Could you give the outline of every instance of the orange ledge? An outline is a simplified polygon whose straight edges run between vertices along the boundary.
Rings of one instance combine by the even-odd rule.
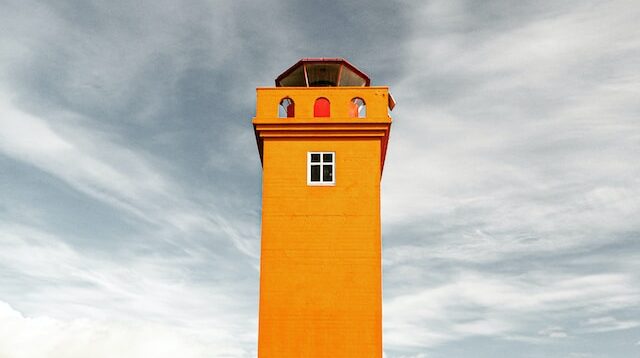
[[[383,171],[391,124],[390,118],[376,120],[367,118],[367,122],[355,119],[345,120],[335,120],[320,122],[317,119],[313,120],[306,119],[286,120],[281,118],[273,119],[264,119],[254,118],[253,123],[258,149],[262,163],[263,159],[263,142],[265,138],[272,139],[301,138],[320,138],[324,139],[331,138],[348,138],[352,139],[363,138],[380,138],[381,148],[381,173]]]

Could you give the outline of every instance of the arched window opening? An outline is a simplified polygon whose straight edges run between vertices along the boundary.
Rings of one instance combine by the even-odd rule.
[[[329,100],[323,97],[316,99],[314,106],[314,117],[330,117],[330,104]]]
[[[295,116],[295,105],[292,99],[287,97],[288,98],[283,98],[280,102],[279,106],[278,115],[279,118],[291,118]]]
[[[366,104],[362,98],[356,97],[357,98],[353,98],[349,104],[349,116],[352,118],[365,118],[366,116]]]

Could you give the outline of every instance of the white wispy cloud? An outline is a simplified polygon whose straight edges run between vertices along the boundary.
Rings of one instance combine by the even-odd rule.
[[[0,302],[0,355],[13,358],[78,357],[123,357],[127,358],[160,357],[173,357],[177,356],[191,358],[215,356],[220,357],[232,357],[249,356],[244,350],[221,342],[216,346],[209,340],[203,339],[202,332],[196,333],[177,328],[169,324],[162,324],[150,322],[140,322],[109,320],[76,319],[67,321],[46,317],[26,317],[4,302]]]
[[[538,334],[544,336],[551,338],[567,338],[568,334],[566,333],[562,327],[552,326],[539,331]]]
[[[242,252],[253,257],[257,255],[255,231],[246,233],[234,228],[243,225],[233,224],[211,203],[195,203],[185,197],[185,189],[151,163],[160,161],[151,154],[142,154],[126,147],[91,129],[65,125],[63,116],[46,120],[24,112],[16,108],[8,100],[9,96],[3,96],[4,100],[0,105],[0,124],[4,129],[0,135],[0,149],[4,154],[32,165],[63,180],[73,188],[148,222],[163,227],[169,227],[178,232],[201,230],[230,240]],[[52,126],[52,122],[61,129],[56,131]]]
[[[619,320],[614,317],[610,316],[603,316],[605,317],[590,318],[586,321],[582,323],[587,332],[607,332],[620,330],[624,330],[634,328],[640,326],[640,321],[634,320]]]
[[[156,327],[160,330],[159,334],[166,337],[169,345],[176,344],[176,349],[187,343],[183,338],[200,340],[199,346],[207,345],[207,352],[235,352],[231,356],[245,356],[254,345],[256,324],[248,303],[234,300],[232,295],[251,294],[238,284],[223,282],[212,288],[194,278],[190,268],[207,266],[197,258],[150,255],[138,255],[129,258],[127,262],[96,253],[80,252],[53,235],[32,228],[0,223],[0,240],[4,248],[0,252],[0,271],[12,273],[13,279],[4,278],[5,298],[14,300],[31,313],[29,320],[5,307],[3,313],[14,320],[0,319],[0,327],[10,332],[19,328],[24,339],[9,339],[10,335],[3,335],[5,342],[0,345],[0,354],[12,357],[30,340],[38,341],[39,337],[50,335],[52,342],[38,346],[41,350],[27,350],[20,357],[34,357],[67,356],[64,352],[78,351],[78,355],[92,354],[85,345],[93,339],[100,341],[99,332],[123,338],[128,336],[128,331],[120,329],[132,326],[131,330],[141,330],[145,335],[133,337],[144,351],[129,350],[123,341],[104,340],[105,356],[111,356],[120,349],[133,357],[142,356],[152,347]],[[75,345],[60,347],[82,328],[91,331]],[[32,295],[20,300],[19,290],[28,289]],[[206,352],[198,350],[199,354],[189,351],[195,358]]]
[[[491,6],[470,9],[470,3],[436,1],[413,6],[406,68],[410,69],[393,89],[395,96],[404,100],[393,113],[396,120],[383,180],[384,263],[385,289],[385,344],[402,353],[410,346],[431,349],[470,337],[483,336],[532,344],[551,344],[552,340],[586,333],[591,317],[611,317],[619,310],[633,310],[640,298],[634,248],[614,257],[601,248],[625,246],[640,229],[640,170],[634,153],[639,151],[636,101],[640,80],[631,59],[638,58],[637,8],[625,1],[579,5],[566,9],[525,5],[517,15]],[[633,328],[637,319],[605,322],[591,330]]]
[[[619,203],[611,197],[603,207],[588,206],[583,195],[600,190],[622,191],[625,197],[637,199],[640,195],[637,179],[638,167],[627,165],[633,161],[632,148],[637,148],[638,125],[633,121],[640,78],[632,65],[638,46],[638,33],[634,18],[638,9],[623,1],[595,7],[589,5],[579,6],[568,11],[532,11],[531,15],[512,22],[496,23],[497,28],[475,32],[465,32],[480,15],[471,13],[462,2],[435,2],[415,8],[412,41],[407,41],[407,67],[412,69],[394,89],[397,96],[404,99],[406,106],[398,106],[395,130],[402,139],[392,143],[384,183],[402,183],[406,185],[384,185],[386,222],[408,221],[416,215],[451,213],[457,208],[470,204],[496,206],[507,203],[501,222],[509,226],[514,219],[528,230],[544,228],[554,222],[546,219],[564,214],[568,222],[593,223],[591,211],[605,212],[606,219],[598,221],[603,225],[637,227],[637,221],[631,219],[640,209],[630,201]],[[566,201],[550,202],[561,194]],[[611,63],[612,56],[621,59]],[[404,188],[413,188],[410,195]],[[422,200],[410,200],[417,195]]]
[[[390,347],[397,348],[409,346],[430,347],[449,341],[460,340],[470,336],[483,336],[510,337],[517,334],[532,335],[531,329],[547,318],[564,319],[587,314],[634,307],[640,303],[640,291],[632,285],[634,278],[627,274],[590,275],[571,277],[548,277],[544,275],[526,275],[519,277],[498,276],[486,274],[482,276],[467,273],[450,279],[448,283],[391,298],[385,302],[385,343]],[[558,338],[563,332],[559,330],[546,328],[537,332],[552,338]],[[607,320],[608,327],[622,327],[623,325]],[[625,322],[625,326],[632,322]]]

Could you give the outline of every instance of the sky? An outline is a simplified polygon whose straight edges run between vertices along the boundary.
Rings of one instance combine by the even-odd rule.
[[[278,75],[302,57],[344,57],[372,78],[372,84],[389,86],[397,102],[382,186],[384,357],[389,358],[489,357],[640,357],[640,34],[638,1],[295,1],[50,1],[0,0],[0,358],[210,357],[235,358],[256,357],[260,232],[261,168],[251,124],[255,111],[255,87],[271,86]]]

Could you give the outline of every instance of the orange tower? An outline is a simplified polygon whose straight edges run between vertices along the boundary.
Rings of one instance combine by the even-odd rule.
[[[380,185],[391,122],[388,112],[395,104],[386,87],[370,87],[370,78],[343,59],[302,59],[276,79],[276,87],[258,88],[256,116],[253,123],[263,168],[262,217],[258,357],[263,358],[293,358],[332,357],[367,358],[382,357],[382,287],[381,264]]]

